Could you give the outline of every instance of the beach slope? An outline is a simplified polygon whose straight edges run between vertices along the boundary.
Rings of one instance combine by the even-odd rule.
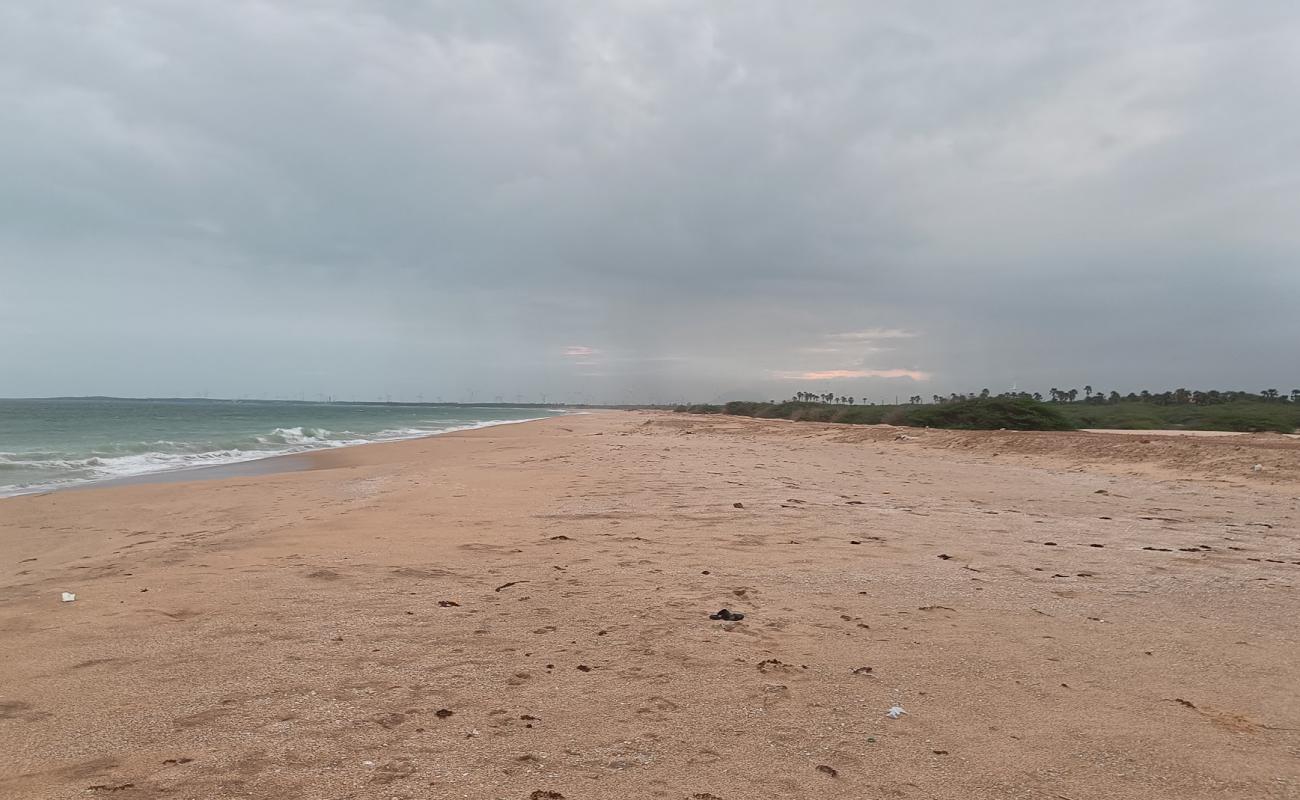
[[[19,798],[662,798],[698,800],[817,797],[1066,800],[1300,797],[1300,442],[1282,437],[1195,438],[1098,434],[922,431],[612,411],[313,454],[307,471],[70,491],[0,500],[0,796]],[[747,615],[737,623],[709,619],[723,607]]]

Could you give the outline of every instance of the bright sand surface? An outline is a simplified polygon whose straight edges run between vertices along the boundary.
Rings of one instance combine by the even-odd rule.
[[[774,798],[1004,798],[1062,800],[1300,797],[1300,442],[1276,436],[1141,439],[1093,434],[922,431],[613,411],[317,454],[307,471],[62,492],[0,501],[0,790],[2,798],[663,798],[691,800]],[[734,624],[707,618],[723,606],[747,614]]]

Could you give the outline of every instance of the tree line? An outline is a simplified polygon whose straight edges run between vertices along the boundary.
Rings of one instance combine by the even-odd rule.
[[[852,396],[837,396],[833,393],[825,393],[797,392],[791,399],[798,402],[815,402],[833,404],[846,404],[851,405],[855,404],[855,398]]]
[[[1159,405],[1213,405],[1240,401],[1300,403],[1300,389],[1292,389],[1288,394],[1274,389],[1265,389],[1255,393],[1236,390],[1191,390],[1184,388],[1161,392],[1142,390],[1121,395],[1118,391],[1103,392],[1085,384],[1081,403],[1096,405],[1106,405],[1138,402]],[[1070,403],[1080,402],[1078,388],[1063,389],[1052,387],[1046,398],[1040,392],[1004,392],[993,396],[987,387],[976,393],[952,393],[948,395],[933,394],[929,400],[934,404],[939,404],[989,398],[1031,399],[1039,402]],[[800,392],[791,397],[792,401],[855,405],[854,396],[838,396],[833,393]],[[921,394],[908,397],[908,404],[915,405],[925,404],[926,400]]]

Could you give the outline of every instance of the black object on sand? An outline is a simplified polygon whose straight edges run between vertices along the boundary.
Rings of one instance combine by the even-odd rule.
[[[745,615],[742,613],[732,612],[725,608],[722,608],[719,612],[709,615],[710,620],[736,621],[743,620]]]

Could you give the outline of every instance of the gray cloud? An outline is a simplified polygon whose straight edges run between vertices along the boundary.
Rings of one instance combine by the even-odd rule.
[[[802,387],[872,398],[1005,386],[1091,385],[1122,389],[1181,385],[1261,387],[1296,379],[1300,290],[1300,153],[1299,18],[1288,3],[1141,2],[1101,7],[1062,2],[934,3],[629,3],[257,2],[155,3],[8,3],[0,8],[0,330],[0,395],[92,393],[494,397],[521,394],[618,400],[782,396]],[[791,375],[845,374],[805,384]]]

